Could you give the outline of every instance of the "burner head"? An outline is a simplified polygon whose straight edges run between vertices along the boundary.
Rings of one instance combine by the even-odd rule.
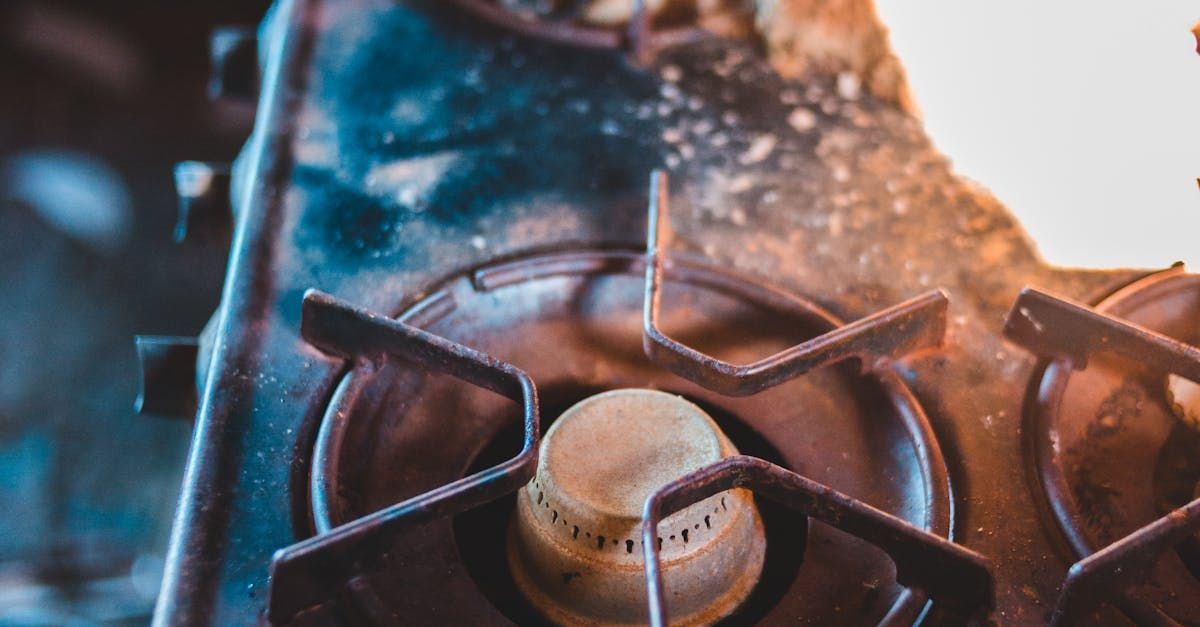
[[[712,419],[699,408],[681,397],[653,390],[622,389],[591,396],[564,412],[544,436],[536,478],[517,495],[517,514],[509,536],[509,564],[516,584],[529,601],[550,619],[561,624],[638,624],[646,622],[646,587],[641,537],[641,514],[646,499],[659,488],[683,475],[738,452]],[[765,550],[763,526],[749,491],[733,490],[712,496],[664,519],[658,528],[663,572],[671,616],[684,623],[710,623],[731,613],[749,594],[760,576]]]

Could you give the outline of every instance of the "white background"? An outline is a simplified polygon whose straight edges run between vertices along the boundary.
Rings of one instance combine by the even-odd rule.
[[[893,44],[904,64],[930,135],[960,173],[984,184],[1019,217],[1049,262],[1059,265],[1105,267],[1159,267],[1183,259],[1194,270],[1200,269],[1200,115],[1200,60],[1190,28],[1200,16],[1200,3],[1194,0],[1084,1],[878,0],[879,10],[891,30]]]

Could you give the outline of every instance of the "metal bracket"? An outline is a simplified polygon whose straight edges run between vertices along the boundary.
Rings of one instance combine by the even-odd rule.
[[[208,236],[221,236],[228,239],[233,227],[233,213],[230,200],[231,166],[227,163],[192,161],[183,161],[175,164],[173,173],[178,203],[178,211],[174,234],[175,243],[179,243],[198,233]]]
[[[208,94],[211,99],[220,99],[225,98],[253,102],[257,97],[259,89],[259,71],[256,27],[251,26],[223,26],[215,29],[210,36],[210,53],[211,73],[208,85]]]
[[[657,536],[658,523],[665,517],[717,493],[734,488],[744,488],[874,544],[886,551],[896,565],[897,581],[902,585],[923,591],[945,606],[948,612],[965,620],[994,606],[994,581],[985,559],[976,553],[941,537],[917,528],[905,521],[795,473],[761,459],[747,456],[732,456],[694,472],[660,489],[648,498],[644,506],[642,534],[650,624],[656,627],[664,627],[668,624]]]
[[[322,292],[310,290],[304,295],[301,331],[307,341],[323,351],[349,359],[378,359],[396,357],[425,369],[447,374],[496,392],[523,404],[524,439],[521,451],[510,460],[340,526],[327,533],[297,543],[276,552],[272,561],[268,609],[271,622],[284,622],[301,611],[327,600],[363,570],[363,565],[386,553],[389,540],[401,531],[434,519],[453,516],[514,492],[531,480],[536,470],[539,435],[539,406],[535,385],[526,373],[510,364],[399,321],[363,310]]]
[[[145,336],[139,335],[134,337],[140,372],[138,394],[133,409],[140,414],[150,414],[190,419],[194,418],[197,405],[196,363],[199,352],[198,339],[194,337],[176,336]]]
[[[659,169],[651,177],[647,241],[646,283],[643,317],[643,344],[646,355],[653,362],[680,376],[706,388],[730,396],[746,396],[783,383],[816,368],[853,358],[859,359],[864,371],[883,368],[891,361],[914,351],[940,346],[945,334],[948,297],[941,289],[931,291],[747,365],[730,364],[671,339],[660,330],[661,286],[666,263],[662,249],[662,223],[668,211],[667,175]]]

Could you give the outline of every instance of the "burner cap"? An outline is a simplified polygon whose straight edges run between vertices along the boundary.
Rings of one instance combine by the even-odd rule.
[[[561,624],[638,624],[646,622],[646,589],[641,541],[641,514],[646,499],[660,487],[688,473],[738,452],[710,417],[699,408],[681,397],[647,389],[622,389],[591,396],[567,410],[544,436],[536,478],[518,494],[517,515],[509,536],[509,563],[516,583],[527,599],[550,619]],[[658,529],[668,608],[675,623],[710,623],[730,614],[749,594],[761,572],[765,549],[762,523],[748,491],[738,489],[714,495],[664,519]]]

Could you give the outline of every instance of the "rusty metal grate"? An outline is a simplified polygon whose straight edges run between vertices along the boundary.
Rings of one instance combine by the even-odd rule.
[[[1086,369],[1090,357],[1099,353],[1115,354],[1200,382],[1200,349],[1121,319],[1031,288],[1022,291],[1007,317],[1004,332],[1007,337],[1040,356],[1061,360],[1074,370]],[[1069,570],[1051,618],[1052,625],[1071,625],[1103,603],[1123,598],[1133,587],[1145,579],[1149,570],[1170,549],[1200,531],[1200,498],[1174,510],[1075,563]],[[1178,624],[1163,617],[1167,624]]]
[[[533,478],[537,462],[539,410],[535,383],[517,367],[405,323],[357,308],[327,294],[311,290],[304,297],[302,335],[312,346],[346,359],[371,361],[395,357],[497,392],[524,404],[524,438],[522,452],[507,462],[358,519],[278,551],[272,561],[269,619],[283,623],[302,611],[336,597],[343,587],[358,598],[370,593],[353,593],[360,576],[399,531],[430,520],[455,515],[511,494]],[[990,609],[994,602],[994,582],[986,561],[976,553],[821,484],[756,457],[736,456],[718,462],[664,487],[647,500],[642,520],[650,617],[655,625],[667,624],[656,542],[651,541],[662,517],[719,491],[742,486],[884,549],[897,566],[897,582],[935,598],[943,615],[966,618]],[[648,360],[674,373],[718,393],[732,396],[753,394],[817,368],[855,357],[866,371],[878,369],[907,353],[940,345],[945,329],[946,295],[938,289],[800,344],[748,366],[731,365],[670,339],[657,328],[664,260],[660,244],[661,221],[667,210],[666,174],[653,173],[649,206],[644,314],[644,348]]]
[[[643,516],[643,543],[650,623],[656,627],[668,625],[658,544],[656,540],[658,523],[665,517],[714,494],[734,488],[744,488],[867,541],[883,549],[895,563],[897,581],[907,587],[920,589],[942,604],[939,609],[944,617],[954,616],[963,622],[994,605],[994,582],[985,560],[976,553],[941,537],[917,528],[905,521],[800,475],[759,458],[744,456],[732,456],[696,471],[660,489],[647,500]]]
[[[456,515],[514,492],[533,478],[536,469],[539,434],[539,407],[535,384],[524,372],[512,365],[404,323],[360,309],[324,293],[311,290],[303,298],[302,337],[323,351],[349,359],[368,360],[398,357],[430,371],[445,373],[523,403],[524,438],[520,452],[508,461],[374,513],[278,551],[272,559],[269,613],[271,620],[281,622],[322,601],[365,568],[372,558],[385,552],[380,548],[398,532],[432,519]]]
[[[669,208],[667,176],[662,170],[653,173],[651,183],[647,243],[646,283],[643,328],[645,353],[650,360],[675,374],[713,391],[730,396],[750,395],[782,383],[814,369],[852,358],[858,359],[864,372],[883,367],[892,360],[918,350],[940,346],[945,333],[948,298],[944,292],[936,289],[747,365],[730,364],[673,340],[660,330],[661,286],[664,267],[668,262],[662,249],[665,218]]]

